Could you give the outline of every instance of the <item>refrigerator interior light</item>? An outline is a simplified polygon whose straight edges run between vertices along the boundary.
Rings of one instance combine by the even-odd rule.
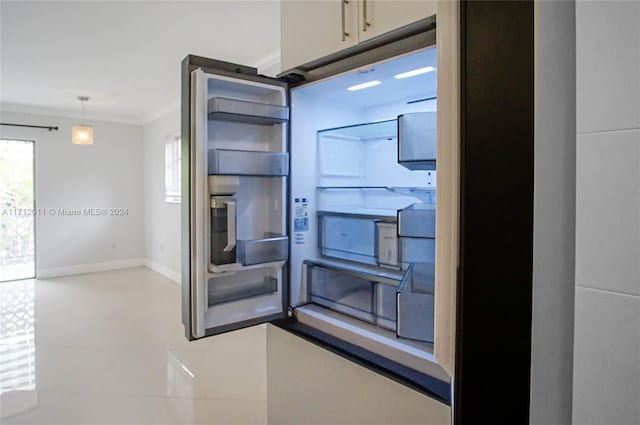
[[[348,87],[347,90],[351,91],[355,91],[375,86],[376,86],[382,83],[381,82],[377,80],[372,80],[374,81],[371,81],[355,85]]]
[[[417,69],[398,74],[394,75],[394,78],[399,79],[401,79],[415,76],[435,71],[434,67],[429,66],[427,67],[419,68]]]

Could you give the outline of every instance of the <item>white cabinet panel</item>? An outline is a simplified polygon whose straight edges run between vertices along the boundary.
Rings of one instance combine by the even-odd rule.
[[[357,44],[358,40],[357,18],[357,0],[305,0],[283,1],[281,5],[281,70],[286,70],[348,47]]]
[[[361,42],[419,20],[436,14],[436,1],[421,0],[290,0],[281,2],[281,69],[286,70],[357,44]]]
[[[640,128],[640,1],[580,1],[576,2],[577,52],[577,126],[579,133],[616,129]]]
[[[575,305],[576,310],[575,321],[573,423],[583,425],[623,425],[636,424],[640,415],[640,329],[640,298],[610,293],[577,287]]]
[[[397,28],[436,14],[436,2],[425,0],[358,0],[359,16],[359,42],[363,41],[385,33]]]
[[[580,285],[630,294],[640,295],[640,130],[579,135],[577,141],[576,234],[576,284]]]
[[[451,425],[451,407],[430,398],[274,326],[267,325],[267,366],[268,424],[292,424],[395,424]]]

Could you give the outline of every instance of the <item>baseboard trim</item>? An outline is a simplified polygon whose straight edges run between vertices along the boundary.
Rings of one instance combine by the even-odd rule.
[[[144,266],[161,275],[165,277],[178,284],[181,284],[181,273],[170,268],[166,266],[150,260],[148,259],[144,259]]]
[[[68,266],[38,269],[36,275],[38,279],[43,279],[81,274],[129,268],[144,266],[146,261],[142,258],[135,258],[131,259],[119,260],[105,262],[84,264]]]

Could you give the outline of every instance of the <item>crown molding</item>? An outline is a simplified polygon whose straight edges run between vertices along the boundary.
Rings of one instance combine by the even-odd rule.
[[[272,66],[280,64],[281,54],[280,49],[276,49],[268,53],[264,56],[253,63],[252,67],[253,66],[259,69],[259,70],[271,67]]]
[[[170,103],[149,113],[143,115],[140,121],[141,124],[144,125],[148,124],[156,120],[164,117],[176,111],[179,111],[181,106],[180,99],[176,99]]]
[[[2,102],[0,105],[0,114],[7,112],[8,113],[19,113],[33,115],[38,115],[50,117],[68,118],[75,119],[83,119],[82,113],[76,111],[28,105]],[[86,113],[84,117],[85,120],[94,121],[98,121],[114,123],[134,125],[141,125],[143,124],[140,119],[133,119],[130,117],[124,117],[105,114]]]
[[[99,121],[135,125],[144,125],[168,115],[180,108],[180,98],[175,100],[161,107],[144,114],[129,117],[105,114],[87,113],[84,118],[93,121]],[[34,115],[78,119],[82,119],[82,114],[78,111],[12,103],[0,102],[0,113],[5,112],[21,113]],[[280,50],[276,49],[268,53],[259,59],[253,62],[252,66],[261,70],[280,64]]]

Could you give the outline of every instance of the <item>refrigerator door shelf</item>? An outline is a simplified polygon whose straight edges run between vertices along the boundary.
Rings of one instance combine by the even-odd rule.
[[[236,263],[219,266],[214,264],[209,264],[208,268],[209,274],[208,272],[209,277],[218,277],[233,274],[239,272],[257,269],[272,268],[277,270],[281,269],[287,261],[281,260],[283,261],[274,261],[262,263],[251,265],[244,265],[238,262]]]
[[[232,287],[210,292],[208,298],[208,305],[210,306],[248,298],[251,297],[260,296],[275,292],[277,289],[277,279],[265,276],[263,281],[245,285]]]
[[[237,240],[237,258],[239,262],[246,266],[267,263],[277,261],[286,261],[288,258],[288,237],[281,235],[268,235],[265,239],[245,240]]]
[[[228,176],[208,175],[208,183],[209,193],[213,196],[225,195],[229,196],[233,196],[237,191],[240,185],[240,181],[238,176]]]
[[[214,97],[208,100],[208,118],[211,120],[218,120],[263,125],[269,125],[285,123],[289,120],[289,108],[284,106],[219,97]]]
[[[235,262],[237,263],[232,263],[228,264],[218,265],[210,263],[208,268],[211,273],[216,274],[222,274],[232,272],[240,271],[243,267],[241,263]]]
[[[229,175],[238,176],[242,175],[253,176],[263,176],[274,177],[287,176],[289,173],[289,157],[288,153],[258,151],[244,150],[216,149],[208,149],[208,175]]]

